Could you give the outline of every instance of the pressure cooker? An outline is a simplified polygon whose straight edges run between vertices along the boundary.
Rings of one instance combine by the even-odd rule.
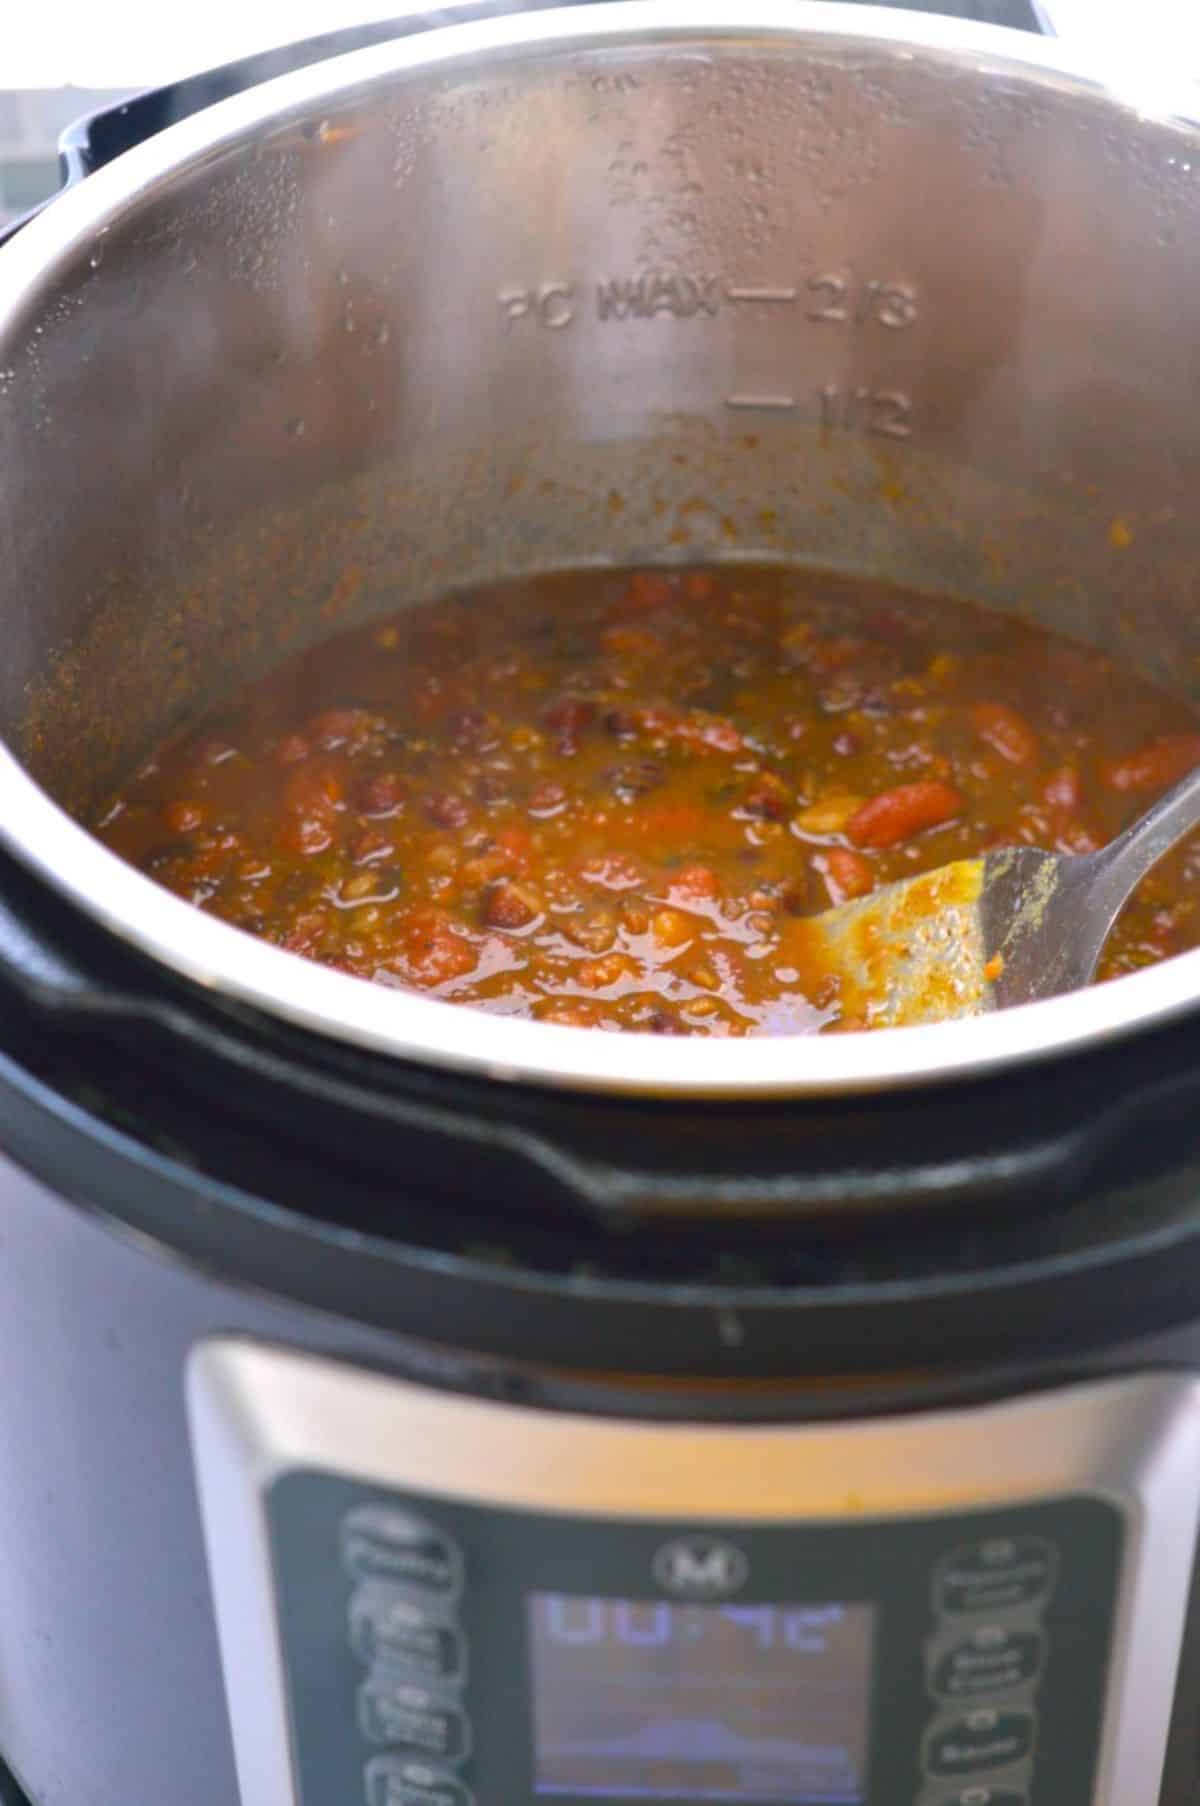
[[[775,559],[937,588],[1078,636],[1186,690],[1199,671],[1200,132],[1171,70],[1101,73],[1015,2],[926,13],[801,1],[635,0],[506,14],[475,7],[316,42],[125,104],[67,136],[67,189],[0,250],[0,996],[0,1749],[28,1806],[521,1806],[652,1800],[798,1806],[1184,1806],[1200,1797],[1200,954],[1073,996],[957,1025],[832,1038],[680,1043],[500,1019],[313,968],[173,899],[90,839],[78,818],[167,729],[289,649],[457,584],[597,562]]]

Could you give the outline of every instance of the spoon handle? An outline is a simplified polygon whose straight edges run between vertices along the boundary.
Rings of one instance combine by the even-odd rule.
[[[1096,912],[1098,928],[1100,916],[1106,917],[1105,935],[1139,881],[1185,836],[1200,825],[1200,764],[1158,799],[1151,808],[1105,848],[1086,862],[1092,867],[1088,883],[1088,909]]]

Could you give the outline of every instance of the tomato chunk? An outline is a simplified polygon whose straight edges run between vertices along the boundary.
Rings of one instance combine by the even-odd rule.
[[[201,803],[186,799],[179,799],[168,804],[164,810],[164,822],[171,832],[182,835],[192,833],[203,825],[207,812]]]
[[[450,980],[464,977],[473,970],[477,962],[476,953],[468,941],[456,932],[446,914],[434,908],[419,908],[407,912],[402,921],[400,945],[404,967],[411,982],[423,987],[432,987]]]
[[[1079,773],[1073,766],[1065,765],[1052,771],[1043,784],[1042,793],[1045,802],[1052,807],[1073,812],[1079,808],[1082,798],[1082,787]]]
[[[685,903],[689,901],[712,900],[720,895],[720,884],[716,875],[710,867],[697,864],[682,867],[671,879],[669,888],[671,896],[674,900]]]
[[[813,864],[822,872],[831,903],[837,905],[869,894],[875,887],[875,875],[872,866],[861,854],[847,848],[833,847],[815,859]]]
[[[675,592],[675,581],[671,576],[661,572],[646,570],[632,573],[625,596],[634,607],[652,609],[663,606],[671,601]]]
[[[981,739],[1009,763],[1019,766],[1030,766],[1037,762],[1040,750],[1037,736],[1025,717],[1017,710],[1006,703],[983,701],[975,704],[971,711],[972,722]]]

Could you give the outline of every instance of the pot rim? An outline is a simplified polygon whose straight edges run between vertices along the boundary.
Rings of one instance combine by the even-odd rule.
[[[813,1096],[889,1091],[1002,1073],[1028,1063],[1095,1049],[1180,1016],[1200,1000],[1200,950],[1083,992],[962,1022],[876,1033],[725,1040],[608,1033],[510,1018],[335,973],[254,938],[171,894],[108,850],[41,790],[7,745],[0,743],[0,843],[86,916],[157,963],[201,988],[321,1036],[405,1060],[511,1082],[667,1098]],[[892,51],[900,60],[928,54],[947,66],[1087,95],[1135,117],[1194,126],[1200,118],[1200,97],[1171,71],[1108,70],[1057,42],[998,27],[965,24],[942,16],[807,0],[615,0],[609,4],[532,13],[454,26],[347,54],[285,75],[170,126],[62,195],[0,252],[0,347],[62,268],[166,179],[265,128],[270,130],[393,78],[439,71],[451,76],[531,51],[546,55],[615,47],[782,40],[816,47]]]

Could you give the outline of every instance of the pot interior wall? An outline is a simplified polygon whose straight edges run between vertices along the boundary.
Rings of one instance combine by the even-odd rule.
[[[0,338],[0,527],[6,656],[0,667],[0,725],[40,781],[72,808],[87,808],[157,736],[244,677],[335,627],[487,577],[600,560],[772,557],[966,595],[1077,635],[1182,688],[1200,672],[1197,396],[1200,391],[1200,137],[1059,79],[980,58],[839,41],[813,26],[801,35],[685,32],[462,59],[425,72],[391,67],[414,52],[392,48],[349,61],[321,99],[217,143],[164,139],[97,178],[117,201],[99,226],[68,199],[24,235],[47,259]]]

